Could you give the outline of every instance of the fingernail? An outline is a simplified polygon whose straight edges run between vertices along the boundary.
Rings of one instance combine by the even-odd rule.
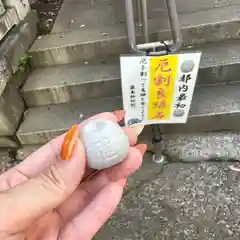
[[[133,126],[130,128],[134,129],[135,132],[137,136],[139,136],[143,130],[144,129],[144,125],[140,124]]]
[[[70,159],[74,150],[75,145],[78,138],[78,126],[79,125],[75,124],[67,131],[62,145],[60,154],[60,158],[65,161]]]

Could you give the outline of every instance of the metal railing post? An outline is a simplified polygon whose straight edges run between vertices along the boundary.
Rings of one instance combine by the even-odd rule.
[[[173,40],[174,44],[171,49],[171,52],[176,52],[180,50],[183,44],[183,42],[182,37],[180,24],[178,16],[176,4],[175,0],[165,0],[168,12],[171,29],[172,34],[173,36]]]
[[[149,37],[148,22],[148,13],[147,4],[147,0],[140,0],[142,15],[141,13],[142,19],[142,31],[145,43],[148,43],[149,41]]]
[[[134,16],[133,5],[133,1],[131,0],[125,0],[125,9],[126,15],[127,33],[128,41],[130,48],[131,51],[137,53],[146,55],[145,54],[145,52],[140,50],[138,50],[136,43],[136,38],[135,25]]]
[[[137,12],[137,26],[140,26],[141,28],[142,24],[142,11],[141,4],[141,0],[136,0]]]
[[[133,53],[138,53],[146,55],[147,51],[149,55],[155,55],[155,56],[168,54],[168,51],[172,52],[176,52],[180,50],[182,46],[183,42],[181,32],[175,0],[165,0],[167,8],[173,40],[174,41],[168,41],[164,43],[162,42],[155,42],[149,43],[148,17],[147,0],[137,0],[138,25],[142,27],[142,33],[145,43],[137,45],[136,42],[136,37],[134,17],[133,4],[132,0],[125,0],[125,5],[127,26],[128,40],[130,48]],[[162,153],[162,136],[159,125],[155,125],[152,127],[153,133],[153,137],[154,151],[153,160],[157,163],[164,164],[165,160],[165,156]],[[155,49],[161,47],[165,48],[164,50],[160,51],[154,51]],[[166,49],[166,44],[170,48]],[[148,52],[152,49],[152,52]]]
[[[148,40],[143,44],[136,45],[136,37],[134,17],[133,4],[133,0],[125,0],[125,7],[126,15],[127,29],[129,45],[132,51],[136,53],[144,54],[151,49],[162,48],[165,50],[149,52],[148,55],[162,55],[166,54],[166,45],[161,42],[162,41],[148,43]],[[169,16],[171,31],[172,31],[173,41],[166,41],[167,46],[168,45],[171,52],[175,52],[180,50],[182,46],[183,42],[182,37],[175,0],[165,0]],[[143,35],[146,41],[148,39],[148,27],[147,0],[139,0],[138,3],[142,6],[138,6],[141,8],[142,12],[141,17],[142,15]]]

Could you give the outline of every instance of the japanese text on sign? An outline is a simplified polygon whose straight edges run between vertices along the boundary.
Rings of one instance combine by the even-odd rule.
[[[170,110],[172,102],[172,98],[174,89],[176,71],[175,67],[177,62],[177,56],[169,56],[165,58],[154,58],[150,59],[150,72],[149,97],[150,95],[148,106],[148,120],[168,120],[170,117]]]
[[[135,89],[136,89],[135,85],[130,85],[130,90],[129,88],[130,92],[130,95],[129,93],[130,97],[130,108],[135,108],[136,106],[136,96]]]
[[[141,120],[144,120],[145,114],[146,97],[146,88],[145,84],[148,80],[148,73],[147,62],[146,58],[142,58],[144,59],[141,59],[140,64],[141,71],[140,74],[140,97],[141,113]]]
[[[148,124],[171,123],[185,123],[187,120],[191,103],[196,81],[201,57],[201,53],[196,53],[191,53],[161,56],[121,56],[121,66],[123,103],[124,109],[126,112],[126,124],[130,126],[131,125],[141,123]]]

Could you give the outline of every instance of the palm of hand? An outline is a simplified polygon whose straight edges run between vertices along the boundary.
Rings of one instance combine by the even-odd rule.
[[[136,144],[137,136],[135,129],[124,128],[124,132],[128,135],[131,147],[127,158],[121,163],[111,168],[99,172],[89,178],[86,178],[93,172],[87,168],[84,152],[80,144],[74,154],[77,154],[67,163],[59,163],[59,151],[63,140],[63,136],[58,137],[31,155],[23,162],[7,172],[0,177],[0,239],[8,240],[23,239],[30,240],[35,239],[46,240],[48,239],[55,240],[79,239],[90,240],[113,213],[121,199],[124,187],[126,183],[126,178],[140,167],[142,161],[142,157],[146,149],[145,145],[139,145],[132,147]],[[114,113],[106,113],[100,114],[94,117],[108,119],[116,122],[122,119],[124,115],[122,111],[118,111]]]

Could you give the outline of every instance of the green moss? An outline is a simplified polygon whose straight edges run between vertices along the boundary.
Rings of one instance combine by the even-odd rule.
[[[19,64],[17,69],[16,72],[16,73],[21,72],[25,72],[29,70],[30,66],[30,56],[24,55],[24,57],[23,55],[19,61]]]

